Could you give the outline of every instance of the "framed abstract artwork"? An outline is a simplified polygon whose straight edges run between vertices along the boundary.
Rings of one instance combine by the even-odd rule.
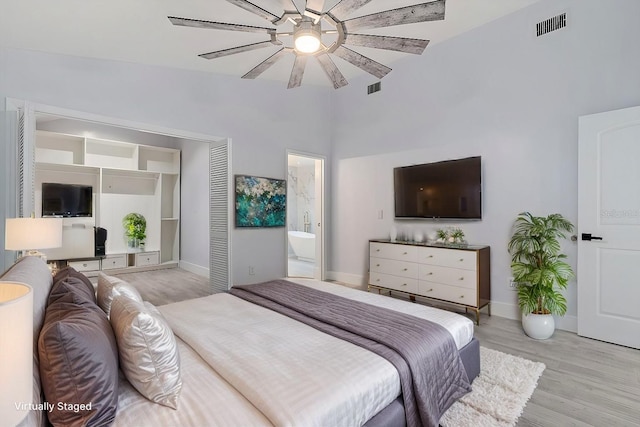
[[[236,227],[284,227],[286,222],[286,180],[251,176],[245,175],[235,175],[235,223]]]

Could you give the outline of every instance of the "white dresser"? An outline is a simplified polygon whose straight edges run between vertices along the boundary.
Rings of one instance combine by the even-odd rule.
[[[399,242],[393,243],[387,240],[371,240],[370,245],[370,267],[369,286],[381,290],[406,292],[413,301],[416,296],[428,298],[464,307],[466,311],[473,310],[476,314],[476,321],[479,325],[479,311],[486,306],[490,316],[490,248],[486,246],[477,246],[453,247],[403,243]]]

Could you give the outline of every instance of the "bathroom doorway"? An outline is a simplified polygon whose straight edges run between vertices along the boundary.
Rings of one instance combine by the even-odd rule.
[[[287,277],[297,277],[323,279],[324,267],[323,245],[324,235],[323,229],[324,181],[324,158],[312,155],[288,151],[287,156],[287,270]]]

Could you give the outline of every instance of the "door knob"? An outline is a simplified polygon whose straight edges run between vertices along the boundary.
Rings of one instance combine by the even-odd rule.
[[[583,241],[602,240],[604,239],[601,237],[596,236],[592,236],[592,234],[588,233],[583,233],[581,234],[581,238]]]

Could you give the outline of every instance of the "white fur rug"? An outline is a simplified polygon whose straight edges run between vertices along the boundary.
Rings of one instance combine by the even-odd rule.
[[[451,407],[443,416],[440,421],[441,427],[461,427],[465,426],[484,427],[510,427],[515,425],[525,406],[537,386],[537,382],[545,368],[544,363],[535,362],[519,357],[482,347],[480,351],[481,363],[481,373],[472,383],[473,391],[462,398]]]

